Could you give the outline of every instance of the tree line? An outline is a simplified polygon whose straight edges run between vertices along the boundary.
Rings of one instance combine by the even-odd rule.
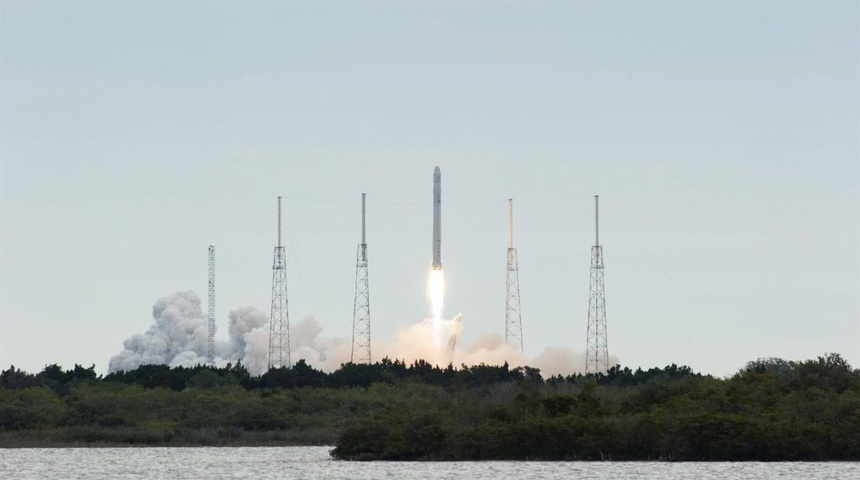
[[[411,363],[385,359],[371,365],[349,363],[330,373],[319,371],[300,360],[291,368],[274,369],[254,377],[240,364],[223,367],[201,366],[190,368],[145,365],[130,371],[97,376],[95,368],[76,365],[68,371],[55,364],[34,375],[12,367],[0,373],[0,446],[129,445],[335,445],[331,455],[341,459],[424,460],[524,459],[779,460],[860,460],[860,373],[836,353],[796,362],[773,358],[752,361],[730,378],[717,378],[675,365],[645,370],[616,366],[602,374],[543,377],[537,368],[481,365],[437,367],[421,360]]]

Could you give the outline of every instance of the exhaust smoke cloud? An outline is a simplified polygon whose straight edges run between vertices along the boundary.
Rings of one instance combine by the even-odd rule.
[[[506,343],[499,334],[482,334],[470,343],[463,343],[464,320],[460,314],[450,320],[443,319],[440,307],[439,318],[431,318],[399,328],[390,342],[374,340],[374,361],[386,357],[411,363],[420,359],[439,365],[500,365],[506,362],[512,367],[529,366],[540,369],[544,377],[582,372],[585,362],[584,354],[562,346],[548,347],[532,359]],[[194,291],[178,292],[158,300],[152,308],[153,323],[143,334],[136,334],[124,341],[122,351],[110,359],[108,372],[132,370],[146,364],[159,364],[188,367],[207,363],[207,321],[200,298]],[[253,376],[266,372],[268,351],[268,316],[255,308],[246,306],[230,311],[226,340],[215,339],[215,364],[220,366],[240,361]],[[314,317],[306,317],[291,326],[292,354],[295,360],[304,359],[311,367],[329,372],[350,361],[350,338],[329,338],[324,336],[322,327]]]

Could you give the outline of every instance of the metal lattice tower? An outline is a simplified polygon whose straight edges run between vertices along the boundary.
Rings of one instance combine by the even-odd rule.
[[[513,224],[512,199],[508,199],[508,238],[507,261],[506,304],[506,313],[505,336],[506,343],[515,347],[523,351],[522,329],[520,305],[520,296],[518,274],[518,264],[516,248],[513,247]]]
[[[214,342],[214,338],[216,330],[215,309],[215,247],[211,244],[208,248],[208,336],[208,345],[207,354],[210,364],[214,365],[215,361]]]
[[[595,196],[595,243],[592,248],[590,276],[590,291],[587,333],[586,362],[585,373],[592,373],[606,372],[609,368],[608,349],[608,340],[606,318],[603,254],[599,241],[598,206],[598,196]]]
[[[278,196],[278,242],[274,250],[272,286],[272,301],[270,317],[269,355],[268,364],[268,369],[284,367],[291,368],[290,349],[290,338],[288,308],[285,251],[282,241],[281,226],[281,197]]]
[[[370,314],[369,285],[365,219],[366,215],[366,194],[362,193],[362,231],[361,242],[358,246],[357,251],[353,321],[353,337],[350,361],[354,363],[371,363]]]

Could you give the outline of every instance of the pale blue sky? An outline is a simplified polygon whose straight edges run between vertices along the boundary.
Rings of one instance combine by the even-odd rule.
[[[427,315],[423,284],[430,259],[432,169],[439,164],[443,175],[443,260],[449,287],[446,300],[448,316],[463,312],[466,338],[504,330],[505,198],[514,197],[526,351],[533,355],[555,344],[581,351],[585,345],[592,194],[601,195],[610,351],[625,365],[647,367],[675,362],[718,375],[730,374],[757,356],[802,359],[838,351],[860,368],[860,8],[856,1],[810,2],[445,2],[18,2],[1,0],[0,19],[0,363],[35,371],[50,363],[106,366],[125,338],[148,328],[156,299],[188,288],[206,294],[206,245],[218,245],[218,312],[222,336],[228,311],[247,304],[268,312],[276,195],[284,195],[291,320],[315,316],[327,336],[348,337],[351,329],[355,245],[359,240],[359,193],[367,191],[373,333],[381,339]]]

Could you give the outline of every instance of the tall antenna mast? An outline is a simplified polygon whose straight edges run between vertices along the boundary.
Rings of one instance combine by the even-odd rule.
[[[353,337],[350,361],[354,363],[371,363],[370,316],[369,284],[367,251],[366,234],[366,194],[362,192],[362,213],[361,242],[358,246],[357,252],[354,301],[353,330]]]
[[[216,330],[215,309],[215,247],[211,244],[208,248],[208,344],[207,355],[210,364],[215,365],[214,338]]]
[[[595,207],[595,243],[592,249],[592,255],[590,274],[590,289],[587,334],[586,359],[586,365],[585,370],[586,374],[604,372],[609,370],[608,349],[608,340],[606,318],[603,254],[599,241],[598,206],[598,196],[594,195]]]
[[[594,196],[595,202],[595,241],[594,246],[600,246],[599,239],[599,219],[598,196],[596,195]]]
[[[506,305],[505,339],[507,344],[511,345],[523,352],[523,347],[520,304],[520,295],[519,286],[517,252],[513,245],[513,220],[512,199],[508,199],[508,238],[507,261]]]
[[[281,196],[278,196],[278,236],[277,247],[283,247],[282,238],[282,217],[281,200]]]
[[[272,300],[270,320],[269,354],[268,365],[269,369],[285,367],[291,368],[290,349],[290,338],[288,308],[285,252],[282,240],[281,211],[281,197],[278,196],[278,242],[274,249],[272,288]]]

